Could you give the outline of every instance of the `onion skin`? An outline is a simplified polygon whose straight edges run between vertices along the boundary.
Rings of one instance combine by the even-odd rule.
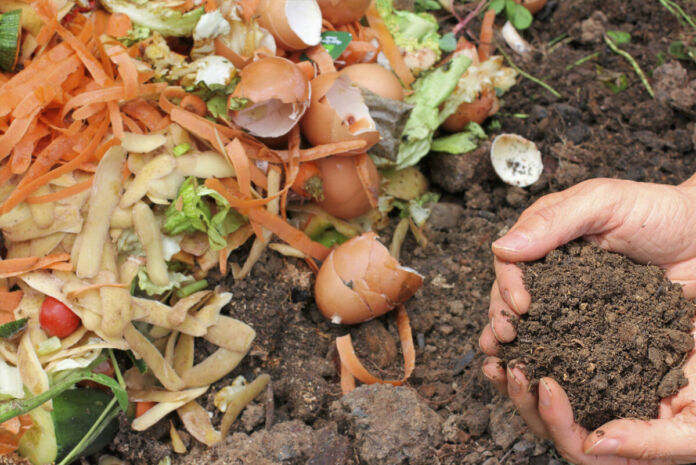
[[[517,3],[523,5],[527,9],[528,9],[531,14],[535,14],[543,8],[546,4],[548,0],[513,0]]]
[[[360,150],[364,152],[381,140],[378,130],[364,132],[358,135],[353,135],[325,97],[336,79],[341,75],[337,72],[321,74],[311,81],[311,100],[309,108],[300,122],[303,134],[312,145],[320,145],[352,140],[364,140],[367,145]],[[357,152],[348,152],[345,154],[350,155]]]
[[[341,70],[340,74],[348,76],[354,82],[380,96],[388,99],[403,101],[404,97],[404,92],[400,82],[396,76],[390,71],[378,64],[374,63],[362,63],[348,66]]]
[[[469,122],[474,122],[480,124],[489,116],[491,116],[497,112],[499,108],[499,103],[494,91],[484,91],[477,99],[470,103],[464,102],[458,107],[457,111],[446,119],[442,126],[446,130],[452,132],[458,132],[464,130],[466,126]]]
[[[319,5],[324,19],[328,20],[333,26],[338,26],[360,20],[365,14],[370,4],[370,0],[318,0]]]
[[[348,324],[360,323],[385,314],[410,298],[421,287],[423,280],[421,275],[399,265],[398,261],[391,256],[385,246],[379,242],[375,233],[368,232],[349,240],[332,251],[322,265],[317,276],[315,287],[315,300],[322,314],[335,323]]]
[[[379,192],[380,184],[379,174],[372,160],[368,156],[366,161],[369,172],[368,186],[363,186],[356,165],[356,156],[342,156],[338,155],[324,158],[316,161],[323,184],[322,185],[324,200],[317,203],[328,213],[342,219],[351,219],[364,214],[372,209],[369,196]]]

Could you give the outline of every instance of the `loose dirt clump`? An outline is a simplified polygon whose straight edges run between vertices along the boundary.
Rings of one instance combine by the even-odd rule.
[[[653,418],[657,416],[660,399],[673,394],[687,382],[680,367],[686,354],[693,348],[694,342],[690,333],[695,306],[683,297],[680,286],[670,282],[659,267],[639,265],[621,255],[605,251],[595,246],[575,242],[553,251],[540,261],[524,266],[525,285],[533,297],[528,314],[517,322],[518,338],[511,343],[504,345],[501,352],[503,360],[523,362],[529,378],[535,380],[547,376],[556,379],[566,391],[574,410],[577,423],[589,429],[594,429],[615,418]]]

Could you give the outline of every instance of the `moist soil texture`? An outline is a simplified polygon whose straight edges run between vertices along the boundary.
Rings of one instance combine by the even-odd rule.
[[[667,51],[674,40],[690,41],[694,32],[655,0],[552,0],[523,34],[535,50],[522,58],[495,36],[496,41],[519,67],[553,87],[562,97],[557,97],[524,77],[504,97],[504,107],[483,126],[491,136],[504,132],[519,134],[535,142],[543,155],[544,173],[539,181],[525,190],[503,184],[491,170],[487,145],[465,155],[431,154],[420,166],[431,182],[431,188],[443,195],[425,229],[429,244],[423,249],[409,235],[403,247],[401,262],[423,273],[424,285],[406,305],[412,323],[417,355],[415,372],[402,388],[363,386],[342,398],[335,363],[335,337],[350,333],[367,368],[385,378],[399,378],[403,369],[393,315],[385,315],[369,325],[334,327],[321,316],[312,299],[313,274],[302,261],[283,258],[269,251],[245,281],[223,280],[222,284],[235,295],[227,313],[252,325],[258,334],[250,353],[230,377],[215,385],[201,401],[213,412],[212,394],[241,374],[250,380],[264,371],[272,376],[271,388],[246,409],[225,442],[208,449],[184,434],[188,454],[172,454],[168,419],[144,433],[132,433],[125,427],[106,452],[136,464],[157,464],[162,457],[171,456],[173,464],[392,464],[559,465],[563,463],[550,442],[537,440],[526,428],[510,401],[496,392],[482,374],[478,337],[487,321],[490,288],[495,278],[490,243],[512,226],[522,211],[541,196],[564,189],[589,178],[604,177],[673,184],[681,183],[696,172],[694,151],[696,104],[696,64],[672,58]],[[654,100],[645,90],[630,64],[607,47],[602,36],[608,29],[630,32],[632,41],[620,46],[635,58],[655,90]],[[476,19],[463,32],[473,41],[481,25]],[[696,2],[675,0],[690,15],[696,14]],[[456,3],[463,18],[478,3]],[[391,227],[379,233],[384,242],[389,243],[397,217]],[[231,258],[241,263],[249,251],[243,250]],[[455,20],[441,13],[442,21],[453,26]],[[183,431],[177,417],[171,416],[174,425]]]
[[[517,340],[501,347],[501,358],[509,363],[513,361],[522,362],[530,380],[548,376],[558,380],[565,390],[573,407],[576,421],[590,431],[615,418],[653,418],[657,416],[660,400],[676,393],[687,381],[680,366],[686,355],[695,346],[691,332],[695,306],[683,297],[680,286],[669,281],[659,267],[636,264],[621,255],[605,251],[594,245],[571,243],[549,253],[543,260],[524,266],[524,282],[533,299],[527,314],[515,321],[518,333]]]

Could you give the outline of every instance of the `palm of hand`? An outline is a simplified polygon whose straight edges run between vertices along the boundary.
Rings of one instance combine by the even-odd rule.
[[[482,333],[480,343],[484,352],[491,356],[484,363],[484,372],[501,391],[507,392],[532,430],[540,436],[552,438],[563,455],[577,465],[638,465],[687,464],[696,460],[696,352],[692,352],[684,364],[684,371],[690,382],[674,396],[662,400],[658,419],[650,421],[628,420],[615,420],[590,433],[575,423],[569,402],[561,387],[551,379],[541,380],[538,396],[529,391],[527,381],[519,368],[505,371],[496,357],[499,342],[511,342],[517,334],[505,314],[524,314],[529,306],[531,298],[524,288],[520,270],[513,262],[539,259],[557,246],[581,236],[596,242],[604,248],[624,254],[639,262],[656,264],[664,268],[669,279],[683,284],[687,298],[696,298],[696,215],[692,215],[696,202],[696,188],[684,185],[677,187],[609,180],[593,180],[576,186],[566,191],[544,197],[526,210],[508,234],[494,245],[497,279],[491,292],[490,321]]]

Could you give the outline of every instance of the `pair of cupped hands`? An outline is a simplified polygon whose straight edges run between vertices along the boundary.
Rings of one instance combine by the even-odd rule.
[[[480,347],[488,356],[482,367],[484,374],[502,392],[508,395],[535,435],[553,440],[558,451],[569,461],[576,465],[652,465],[687,464],[696,462],[696,350],[689,355],[683,368],[689,383],[676,394],[661,401],[658,418],[653,420],[620,419],[612,421],[593,431],[588,431],[574,422],[572,409],[566,394],[558,383],[549,377],[541,379],[537,390],[529,390],[529,383],[519,365],[505,368],[496,356],[501,342],[512,342],[517,335],[508,315],[522,315],[527,312],[532,299],[522,283],[522,272],[514,263],[540,259],[557,247],[580,237],[596,243],[605,249],[623,254],[638,262],[655,264],[663,268],[671,281],[682,284],[685,297],[696,298],[696,174],[691,179],[678,186],[673,186],[608,179],[595,179],[583,182],[567,190],[542,197],[524,212],[514,226],[502,237],[493,243],[496,278],[491,290],[489,320],[480,337]]]

